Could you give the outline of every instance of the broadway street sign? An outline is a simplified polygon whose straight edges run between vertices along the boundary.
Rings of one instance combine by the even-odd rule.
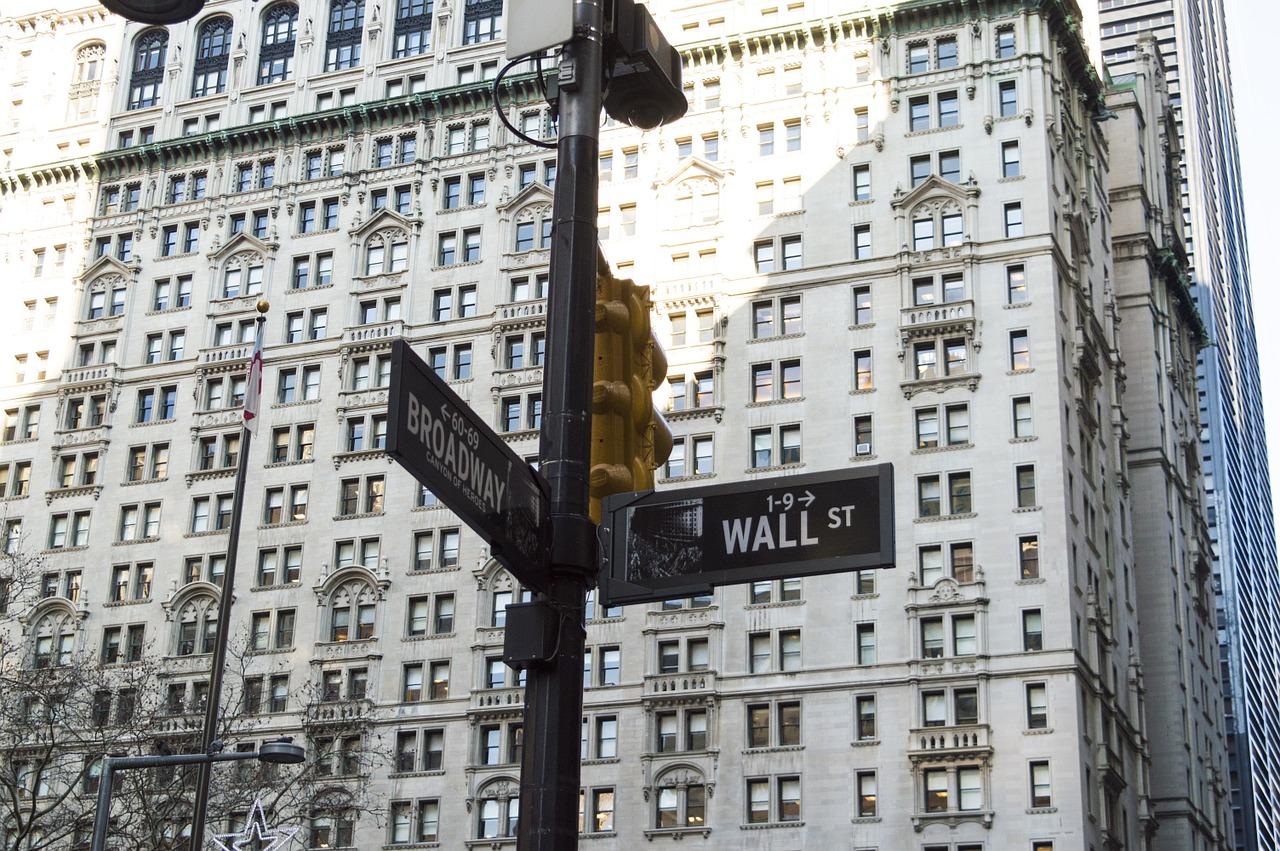
[[[402,339],[393,343],[389,401],[388,453],[488,542],[492,555],[505,565],[522,584],[544,591],[548,583],[549,520],[546,487],[540,476],[496,434]]]
[[[603,504],[601,598],[606,605],[652,602],[706,592],[717,586],[762,580],[894,566],[893,465],[883,464],[873,467],[776,478],[715,486],[615,495]]]

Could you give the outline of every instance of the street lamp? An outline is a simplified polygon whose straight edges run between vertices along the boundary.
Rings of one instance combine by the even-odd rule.
[[[116,757],[108,756],[103,759],[99,782],[98,797],[91,851],[105,851],[107,832],[109,823],[114,772],[122,770],[205,764],[256,759],[271,765],[290,765],[305,762],[305,748],[293,742],[292,737],[282,737],[265,743],[256,751],[214,752],[206,754],[185,754],[151,755],[135,757]]]
[[[132,21],[148,24],[161,24],[165,25],[179,23],[194,17],[203,7],[206,0],[101,0],[102,4],[110,11]]]

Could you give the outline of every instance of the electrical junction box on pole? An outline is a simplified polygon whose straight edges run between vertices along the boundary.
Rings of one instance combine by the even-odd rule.
[[[705,593],[717,586],[836,572],[893,567],[895,563],[893,467],[888,463],[855,469],[789,476],[732,484],[620,494],[604,498],[600,529],[602,566],[599,576],[602,606],[650,602]]]
[[[507,38],[505,57],[510,60],[558,47],[573,38],[574,0],[507,0],[506,19]]]

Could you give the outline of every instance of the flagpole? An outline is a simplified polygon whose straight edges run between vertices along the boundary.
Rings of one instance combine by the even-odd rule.
[[[245,484],[252,436],[256,431],[261,405],[263,331],[269,304],[264,298],[255,305],[258,312],[255,331],[255,344],[246,381],[243,425],[240,432],[240,441],[217,625],[216,640],[212,660],[200,753],[210,755],[222,749],[223,744],[216,739],[222,686],[228,645]],[[191,851],[199,851],[203,848],[208,810],[212,765],[211,761],[200,763],[191,826]]]

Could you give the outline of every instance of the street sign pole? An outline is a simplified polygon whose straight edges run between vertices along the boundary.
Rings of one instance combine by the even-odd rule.
[[[564,45],[559,68],[559,135],[550,267],[547,358],[539,469],[549,484],[552,539],[551,586],[545,598],[556,611],[554,653],[550,661],[527,668],[518,847],[522,851],[555,851],[576,847],[580,760],[585,593],[596,569],[595,528],[589,517],[589,479],[595,320],[599,130],[602,103],[604,18],[602,0],[575,0],[574,39]]]

